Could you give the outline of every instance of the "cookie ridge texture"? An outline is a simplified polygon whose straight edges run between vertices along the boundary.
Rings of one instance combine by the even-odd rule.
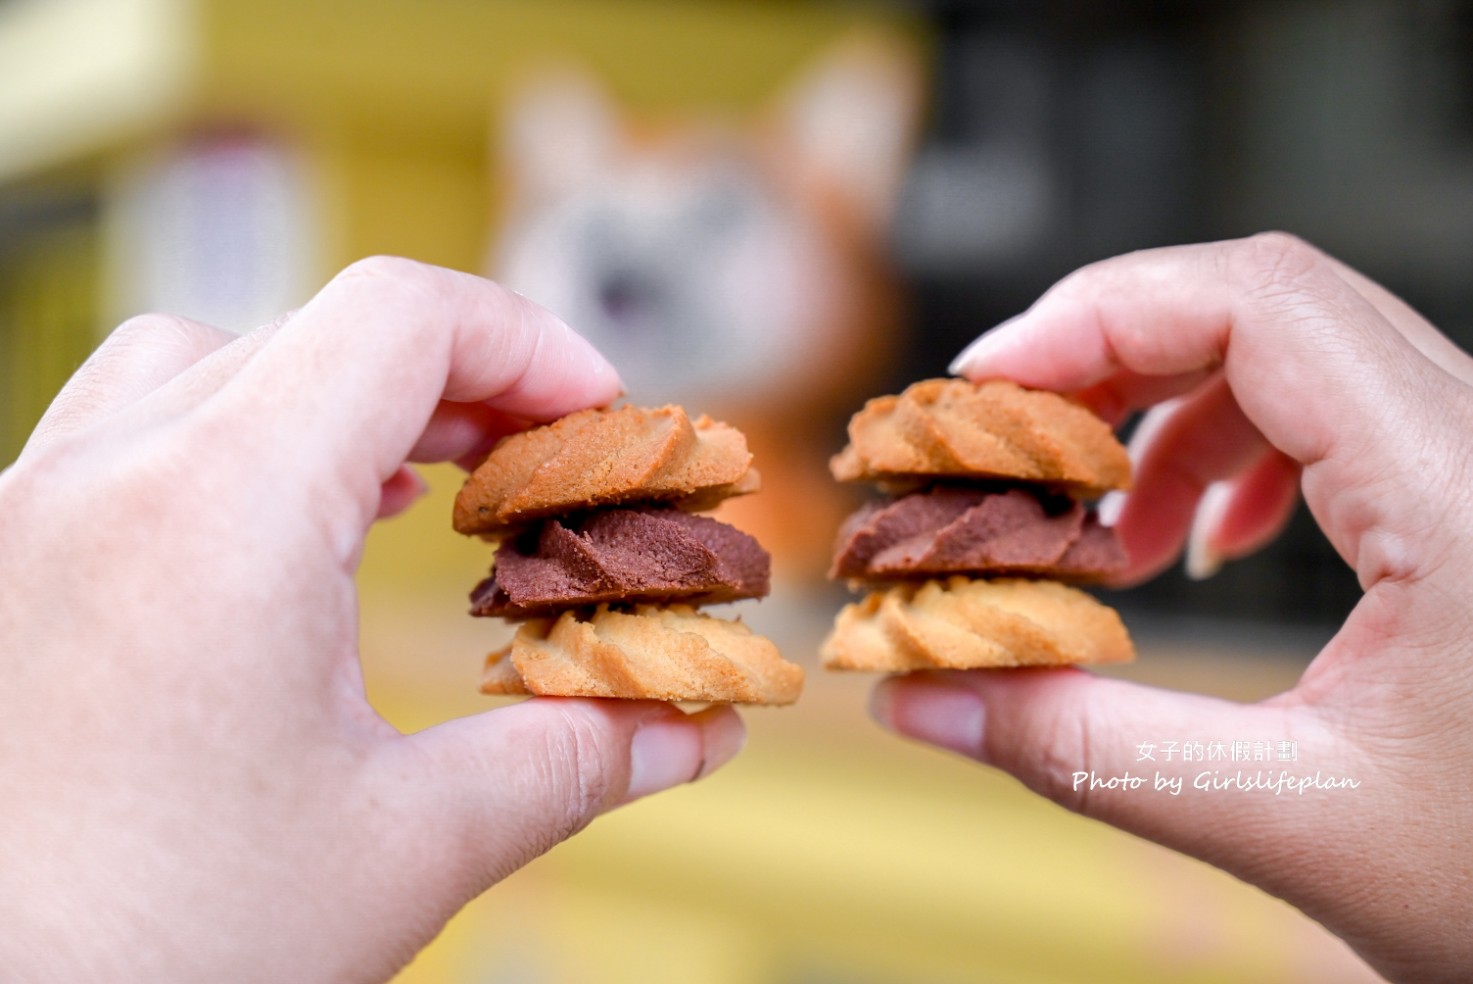
[[[710,509],[727,497],[756,491],[760,483],[745,437],[739,430],[703,415],[693,421],[682,407],[670,405],[652,409],[628,405],[614,409],[588,409],[504,438],[466,481],[455,500],[453,526],[460,533],[501,536],[535,520],[561,514],[634,502],[666,502],[691,510]]]
[[[890,672],[905,672],[923,669],[999,668],[1128,662],[1134,658],[1134,646],[1118,613],[1078,589],[1052,581],[1004,578],[988,580],[955,576],[947,579],[897,585],[873,592],[843,608],[820,651],[826,669]]]
[[[775,645],[737,620],[719,619],[699,612],[689,605],[636,605],[630,610],[612,609],[605,605],[590,612],[566,611],[556,618],[532,619],[522,624],[507,647],[489,655],[481,687],[483,693],[513,695],[528,694],[781,705],[795,702],[804,682],[802,668],[781,658]]]
[[[899,394],[873,398],[849,421],[849,444],[831,460],[831,473],[840,481],[886,481],[924,477],[996,478],[1051,483],[1091,496],[1130,487],[1130,458],[1107,424],[1085,407],[1055,393],[1024,388],[1003,379],[976,384],[960,378],[921,380]]]

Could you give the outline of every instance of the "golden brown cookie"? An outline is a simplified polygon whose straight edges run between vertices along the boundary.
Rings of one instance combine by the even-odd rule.
[[[1118,614],[1082,591],[1051,581],[1012,579],[983,580],[960,577],[899,585],[874,592],[842,609],[820,652],[824,666],[829,669],[894,672],[944,668],[989,668],[1126,662],[1134,658],[1134,646]]]
[[[686,604],[663,607],[640,605],[627,612],[600,606],[590,615],[569,611],[554,619],[532,619],[521,626],[508,647],[489,656],[481,691],[490,694],[528,694],[789,705],[800,695],[803,669],[782,659],[772,642],[751,632],[743,623],[704,615]]]
[[[539,518],[630,502],[668,502],[690,509],[708,509],[729,496],[755,491],[760,483],[743,435],[737,429],[703,416],[692,422],[682,407],[668,406],[653,409],[627,406],[612,410],[588,409],[503,439],[469,478],[455,500],[453,527],[463,534],[500,535]]]
[[[871,399],[849,424],[850,444],[831,460],[831,471],[839,481],[890,481],[915,477],[993,478],[1050,483],[1091,495],[1130,486],[1130,461],[1110,427],[1087,409],[1051,392],[1024,389],[1013,382],[997,380],[976,384],[963,379],[931,379],[915,383],[900,394]]]

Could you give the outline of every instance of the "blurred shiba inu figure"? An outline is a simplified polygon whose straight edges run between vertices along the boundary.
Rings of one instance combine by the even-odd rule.
[[[561,315],[616,363],[633,399],[646,405],[668,401],[727,418],[750,435],[765,494],[729,504],[734,519],[772,547],[778,572],[821,570],[842,507],[826,473],[826,457],[839,446],[834,428],[872,388],[898,326],[898,290],[885,258],[890,217],[911,151],[920,105],[919,68],[908,47],[887,37],[846,37],[751,118],[736,120],[698,111],[654,120],[626,114],[588,74],[567,68],[533,77],[515,94],[502,119],[505,219],[492,244],[489,274]]]

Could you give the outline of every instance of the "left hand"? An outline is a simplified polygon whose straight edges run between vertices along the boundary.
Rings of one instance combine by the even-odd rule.
[[[0,486],[0,962],[7,978],[34,981],[369,981],[390,977],[471,897],[619,803],[705,775],[735,754],[742,723],[729,708],[689,716],[661,703],[534,699],[405,736],[390,728],[366,703],[358,662],[354,571],[371,522],[408,504],[419,489],[406,461],[472,458],[516,420],[544,420],[615,399],[621,384],[608,363],[553,315],[483,279],[387,258],[353,265],[295,314],[242,337],[166,315],[134,319],[112,334],[65,388]]]

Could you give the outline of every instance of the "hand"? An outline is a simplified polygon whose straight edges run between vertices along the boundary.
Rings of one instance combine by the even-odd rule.
[[[365,702],[357,653],[354,572],[369,524],[411,502],[420,487],[404,462],[474,458],[516,419],[544,420],[616,398],[621,385],[610,366],[566,326],[522,298],[478,278],[393,259],[355,263],[293,316],[242,337],[163,315],[132,320],[110,336],[61,393],[14,466],[0,477],[0,927],[0,962],[7,978],[31,981],[362,981],[387,979],[466,901],[613,806],[708,773],[737,751],[741,721],[725,707],[689,716],[660,703],[535,699],[406,736],[393,731]]]
[[[1473,820],[1473,676],[1465,671],[1473,644],[1473,362],[1400,301],[1354,272],[1289,236],[1272,234],[1237,242],[1149,251],[1097,263],[1064,279],[1021,316],[979,339],[953,367],[970,378],[1009,377],[1026,385],[1075,393],[1110,417],[1153,404],[1135,445],[1136,486],[1122,502],[1117,525],[1133,563],[1127,581],[1147,576],[1177,557],[1195,521],[1199,550],[1233,557],[1263,542],[1283,524],[1299,482],[1310,509],[1365,591],[1353,613],[1291,691],[1251,706],[1151,689],[1074,670],[956,672],[884,681],[876,692],[875,714],[895,730],[996,765],[1069,808],[1207,860],[1288,900],[1339,934],[1384,975],[1417,982],[1464,980],[1473,958],[1473,860],[1465,836]],[[1163,739],[1293,741],[1294,763],[1141,762],[1142,744]],[[1239,770],[1354,780],[1358,787],[1293,791],[1192,788],[1200,772],[1232,776]],[[1089,780],[1157,772],[1185,780],[1181,792],[1102,787]],[[1198,503],[1214,487],[1211,508],[1197,518]]]

